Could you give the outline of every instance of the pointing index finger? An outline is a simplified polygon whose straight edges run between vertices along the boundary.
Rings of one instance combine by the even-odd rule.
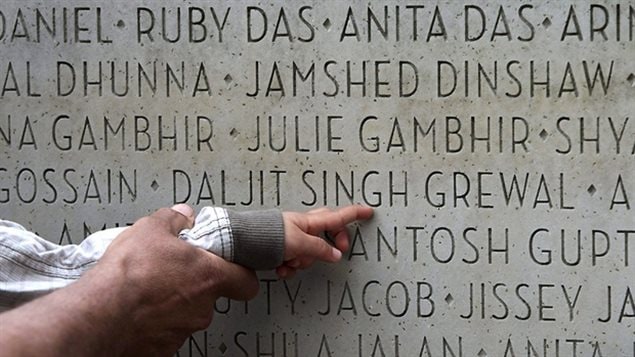
[[[316,234],[323,231],[337,232],[344,228],[348,224],[358,220],[365,220],[369,218],[373,215],[373,210],[371,207],[359,205],[351,205],[339,209],[335,211],[322,212],[310,215],[308,217],[310,224],[312,234]]]

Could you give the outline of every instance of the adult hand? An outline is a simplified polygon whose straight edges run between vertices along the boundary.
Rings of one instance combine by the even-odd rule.
[[[149,216],[141,219],[115,239],[99,263],[91,272],[94,277],[110,276],[126,280],[119,283],[126,285],[123,298],[130,304],[130,321],[134,321],[134,342],[124,351],[130,355],[171,355],[193,332],[207,328],[212,321],[214,301],[221,296],[239,300],[253,299],[258,290],[258,283],[254,272],[226,261],[213,254],[192,246],[177,238],[179,231],[192,226],[194,213],[188,205],[178,205],[170,209],[161,209]]]
[[[276,269],[277,275],[282,278],[292,277],[300,269],[304,269],[310,266],[317,260],[328,262],[336,262],[341,259],[342,253],[349,249],[350,240],[346,225],[355,221],[369,219],[373,214],[373,209],[367,206],[351,205],[335,210],[323,207],[305,213],[291,212],[284,212],[283,217],[285,229],[285,246],[284,263]],[[319,236],[326,232],[334,241],[334,246],[332,246]]]
[[[171,356],[192,332],[208,327],[211,322],[214,302],[220,296],[243,300],[253,298],[258,290],[258,283],[254,272],[226,261],[201,249],[196,248],[177,238],[179,230],[192,226],[193,210],[185,205],[178,205],[170,209],[163,209],[139,220],[116,238],[105,253],[99,263],[74,284],[0,315],[0,325],[3,331],[0,335],[0,356],[30,355],[65,356],[108,356],[119,355],[142,356]]]

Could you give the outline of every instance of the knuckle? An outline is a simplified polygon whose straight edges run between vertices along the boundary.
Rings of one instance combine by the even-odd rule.
[[[141,218],[140,218],[135,222],[133,226],[139,227],[139,229],[150,231],[154,231],[157,227],[164,227],[164,222],[154,217],[150,216],[146,216]]]
[[[149,216],[145,216],[143,217],[138,219],[135,223],[137,225],[144,225],[153,224],[154,220],[155,219]]]
[[[162,215],[171,215],[176,212],[169,208],[164,207],[159,209],[158,208],[157,213],[158,213]]]

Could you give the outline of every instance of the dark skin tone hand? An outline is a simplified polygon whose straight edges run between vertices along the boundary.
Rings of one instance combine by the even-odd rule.
[[[165,351],[175,351],[192,332],[206,328],[212,322],[214,301],[222,296],[238,300],[247,300],[253,298],[259,290],[255,272],[231,263],[201,249],[194,248],[182,240],[175,238],[182,229],[192,227],[193,215],[183,206],[177,206],[187,214],[183,215],[169,209],[163,209],[136,222],[134,226],[124,231],[112,244],[94,271],[101,275],[125,276],[127,293],[131,306],[136,306],[131,313],[137,323],[134,327],[135,343],[125,350],[125,355],[139,355],[143,353],[156,356]],[[151,249],[138,249],[139,246],[153,247]]]

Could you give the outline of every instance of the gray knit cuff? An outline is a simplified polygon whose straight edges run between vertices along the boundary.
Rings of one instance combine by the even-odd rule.
[[[230,222],[234,245],[234,262],[243,266],[257,270],[270,270],[282,264],[284,253],[284,226],[281,212],[277,210],[255,211],[239,212],[227,210]]]

